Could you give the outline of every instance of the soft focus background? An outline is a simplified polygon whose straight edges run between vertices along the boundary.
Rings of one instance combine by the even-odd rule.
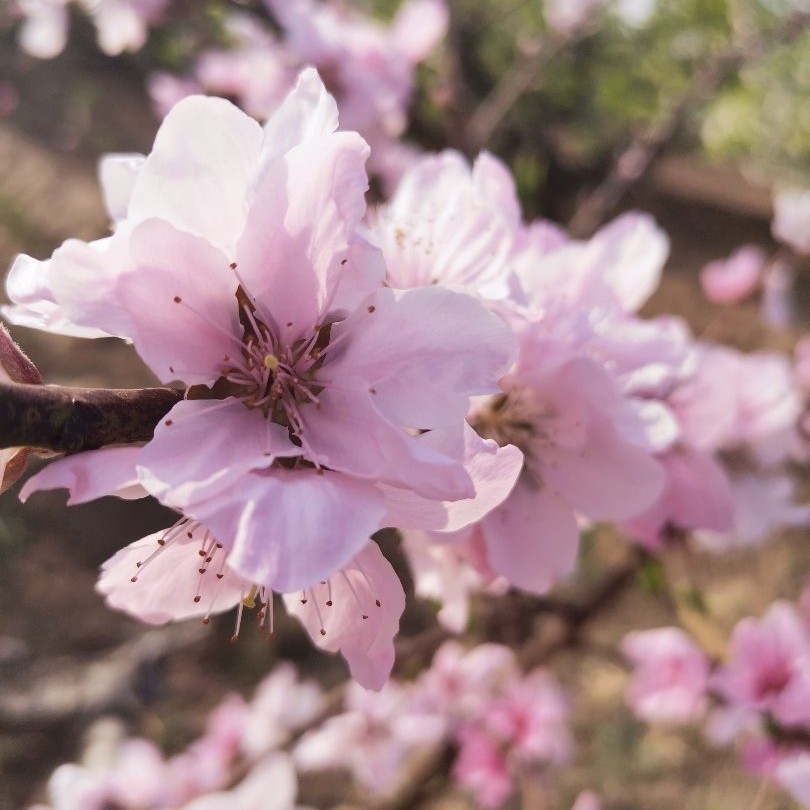
[[[796,3],[707,0],[621,0],[565,41],[548,36],[549,25],[538,0],[455,0],[449,37],[419,70],[419,89],[408,134],[427,149],[451,145],[472,155],[485,146],[505,160],[516,174],[527,218],[542,215],[587,234],[607,214],[630,208],[649,210],[672,239],[672,250],[661,289],[646,310],[685,316],[697,334],[747,350],[767,348],[788,351],[810,324],[810,274],[806,265],[796,281],[791,320],[780,330],[764,325],[756,302],[721,309],[702,298],[697,278],[703,265],[750,241],[775,251],[769,228],[774,184],[810,185],[810,37],[779,28]],[[43,797],[43,783],[57,764],[77,758],[88,733],[102,718],[117,717],[129,733],[147,736],[172,753],[199,734],[207,710],[233,689],[247,694],[278,659],[289,659],[330,686],[345,677],[342,662],[315,652],[298,626],[282,624],[271,642],[249,628],[231,645],[231,617],[155,630],[108,611],[93,588],[98,565],[124,544],[172,522],[156,503],[110,500],[68,509],[60,492],[39,494],[22,507],[16,488],[0,497],[0,810],[15,810]],[[98,238],[109,228],[95,177],[97,157],[107,151],[148,151],[158,124],[145,85],[156,68],[180,73],[199,47],[227,42],[222,20],[237,3],[180,0],[170,5],[166,19],[139,53],[110,58],[99,51],[89,18],[73,10],[67,48],[53,60],[38,60],[20,51],[11,5],[0,5],[0,266],[7,267],[19,251],[44,259],[65,237]],[[568,807],[580,789],[595,788],[609,810],[684,808],[791,808],[790,799],[773,791],[761,796],[758,783],[743,774],[732,751],[713,752],[695,732],[651,730],[633,719],[622,700],[627,674],[614,646],[631,629],[673,623],[673,606],[655,585],[660,573],[650,568],[642,580],[617,590],[592,622],[547,660],[573,701],[578,746],[574,766],[554,774],[552,807]],[[807,538],[795,531],[759,549],[712,556],[663,560],[668,575],[702,595],[729,629],[741,615],[758,615],[776,596],[797,597],[810,566]],[[50,383],[130,388],[154,382],[133,352],[113,340],[79,341],[16,328],[11,331]],[[482,600],[473,636],[516,645],[555,634],[554,623],[521,597],[511,595],[490,604]],[[651,166],[620,200],[592,212],[582,204],[634,139]],[[431,606],[409,599],[399,672],[414,672],[434,639]],[[583,594],[605,566],[619,563],[630,553],[620,538],[596,535],[586,548],[580,577],[565,588]],[[368,806],[338,779],[302,781],[300,801],[317,807]],[[464,809],[470,802],[437,784],[406,806]],[[702,69],[733,42],[749,43],[713,72]],[[367,3],[369,10],[385,18],[396,2]],[[384,547],[403,568],[394,542]]]

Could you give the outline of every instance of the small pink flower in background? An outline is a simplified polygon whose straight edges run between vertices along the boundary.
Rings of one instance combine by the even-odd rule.
[[[777,784],[792,795],[794,799],[805,807],[810,806],[810,752],[804,751],[796,754],[785,756],[776,766],[773,777]]]
[[[498,743],[482,728],[472,725],[463,728],[458,735],[459,753],[453,766],[452,775],[458,785],[472,794],[478,805],[486,810],[496,810],[504,804],[514,790],[513,778],[504,752]]]
[[[433,746],[443,738],[445,731],[445,721],[439,716],[413,710],[408,687],[390,682],[378,693],[367,692],[351,684],[347,694],[345,712],[327,720],[318,728],[306,733],[297,744],[293,755],[297,766],[304,771],[338,767],[347,769],[362,787],[377,796],[390,796],[401,784],[408,757],[415,752]]]
[[[786,471],[776,470],[731,475],[730,479],[733,508],[733,528],[729,531],[718,531],[710,526],[701,527],[694,535],[700,546],[718,552],[734,548],[748,547],[762,544],[778,527],[810,527],[810,507],[794,503],[796,482]]]
[[[281,752],[275,752],[260,761],[238,785],[231,789],[210,793],[195,799],[183,806],[183,810],[260,810],[294,810],[296,806],[295,800],[298,788],[295,768],[289,756]]]
[[[772,231],[775,238],[789,246],[799,254],[810,254],[810,191],[792,190],[783,190],[775,195],[774,202],[774,218],[772,224]]]
[[[707,300],[717,304],[729,304],[738,303],[754,293],[760,287],[767,262],[767,257],[764,251],[756,245],[746,245],[739,248],[727,258],[711,262],[702,269],[700,275],[700,282]]]
[[[713,675],[712,684],[729,702],[742,708],[760,712],[770,712],[778,723],[788,726],[810,727],[810,636],[794,607],[785,602],[775,602],[761,619],[746,618],[737,624],[731,636],[727,663]]]
[[[157,22],[169,0],[78,0],[78,4],[92,17],[96,26],[98,45],[107,54],[113,56],[126,51],[138,51],[145,43],[149,24]],[[36,58],[49,59],[55,57],[64,49],[67,39],[69,18],[67,6],[72,0],[14,0],[19,14],[24,18],[19,34],[20,47],[25,51]]]
[[[635,715],[646,722],[678,725],[692,723],[700,719],[706,710],[709,667],[707,658],[686,633],[677,628],[669,627],[652,630],[633,632],[624,637],[620,650],[634,668],[627,691],[627,702]]]

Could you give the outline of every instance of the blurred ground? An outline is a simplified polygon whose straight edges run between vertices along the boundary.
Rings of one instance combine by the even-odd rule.
[[[153,737],[171,752],[198,734],[206,711],[232,688],[248,692],[278,657],[288,657],[331,682],[341,677],[340,663],[315,655],[299,630],[283,625],[271,644],[245,631],[236,646],[229,643],[231,617],[170,632],[168,655],[161,647],[120,681],[78,697],[89,664],[145,634],[145,628],[105,609],[93,589],[97,566],[121,546],[174,520],[155,503],[105,500],[86,507],[65,508],[62,493],[40,494],[24,507],[16,499],[16,489],[0,498],[0,810],[16,810],[43,796],[42,784],[56,764],[77,758],[83,734],[98,715],[113,713],[123,718],[131,732]],[[0,266],[6,267],[19,250],[43,259],[64,237],[100,237],[107,227],[95,180],[95,155],[104,150],[147,150],[156,124],[138,87],[138,70],[74,49],[48,64],[26,61],[8,47],[0,50],[0,68],[19,77],[20,105],[0,123]],[[773,810],[795,806],[775,791],[760,795],[759,785],[741,772],[733,752],[713,752],[692,732],[650,731],[634,721],[622,706],[626,674],[613,649],[629,629],[673,623],[666,605],[637,590],[624,596],[586,631],[583,649],[558,654],[552,665],[572,696],[578,744],[576,765],[551,779],[554,807],[567,808],[578,790],[591,787],[604,797],[606,810],[676,810],[742,808]],[[789,349],[794,336],[771,332],[758,321],[754,305],[723,312],[701,300],[695,275],[703,264],[750,240],[770,246],[768,192],[750,187],[735,173],[708,174],[690,161],[668,161],[627,203],[650,210],[672,238],[672,254],[661,290],[648,308],[649,314],[675,312],[687,318],[697,333],[747,349]],[[694,560],[693,583],[705,588],[715,615],[728,628],[742,615],[759,613],[776,595],[796,597],[810,564],[806,538],[793,533],[757,551]],[[77,341],[14,328],[13,333],[51,383],[122,387],[150,384],[152,378],[132,351],[114,341]],[[327,807],[337,804],[326,785],[304,786],[301,802]],[[616,555],[615,541],[603,540],[588,560],[596,568]],[[444,795],[421,806],[437,809],[470,807],[462,797]],[[809,312],[806,289],[800,289],[805,329]],[[422,627],[425,610],[420,608],[407,624]]]

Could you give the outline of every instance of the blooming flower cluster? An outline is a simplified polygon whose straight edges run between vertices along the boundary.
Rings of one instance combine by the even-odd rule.
[[[743,618],[733,629],[723,661],[714,660],[682,630],[672,627],[634,632],[625,637],[621,650],[634,668],[626,699],[636,716],[648,723],[676,725],[704,722],[707,736],[715,745],[738,745],[744,766],[753,774],[767,778],[789,792],[803,806],[810,806],[810,622],[807,610],[810,599],[810,588],[806,588],[798,606],[782,600],[773,603],[761,619]]]
[[[390,26],[382,24],[338,0],[263,0],[281,30],[280,36],[259,18],[243,13],[231,13],[224,22],[230,46],[202,51],[184,76],[159,71],[150,77],[150,91],[158,113],[164,116],[177,100],[192,93],[207,92],[234,99],[248,113],[262,120],[275,110],[292,87],[302,66],[314,65],[339,104],[342,129],[358,131],[370,145],[369,171],[391,187],[417,151],[397,139],[405,132],[408,108],[413,91],[415,66],[426,58],[444,35],[449,18],[444,0],[404,0]]]
[[[220,808],[293,810],[299,775],[330,768],[347,769],[359,787],[375,798],[389,796],[403,785],[413,755],[446,744],[457,748],[453,773],[457,785],[472,794],[479,808],[500,808],[514,791],[521,773],[563,765],[572,755],[567,703],[551,675],[540,669],[522,676],[511,650],[491,643],[469,651],[450,641],[438,650],[431,665],[412,683],[389,682],[378,695],[350,685],[340,712],[321,721],[327,701],[315,683],[300,680],[292,664],[282,662],[259,686],[251,702],[230,694],[210,713],[204,733],[183,751],[166,760],[152,742],[138,738],[124,739],[86,763],[61,765],[48,781],[49,810],[99,810],[112,805],[123,810],[216,810]],[[594,809],[600,807],[594,794],[584,793],[575,807]],[[45,804],[31,810],[46,810]]]
[[[124,548],[104,565],[98,588],[109,604],[153,624],[237,608],[236,635],[246,607],[257,607],[259,624],[272,634],[275,592],[321,648],[342,653],[359,683],[379,690],[391,669],[404,595],[399,579],[370,536],[385,526],[403,529],[418,593],[442,601],[440,620],[456,631],[465,626],[469,591],[508,585],[541,594],[573,571],[582,526],[612,521],[646,549],[660,550],[689,531],[714,548],[759,542],[776,523],[807,523],[808,511],[791,505],[792,488],[782,469],[794,450],[803,401],[787,358],[773,354],[749,355],[693,340],[684,323],[669,316],[643,320],[637,312],[657,286],[668,249],[667,238],[646,214],[627,213],[586,241],[572,240],[550,222],[523,223],[513,179],[504,165],[485,152],[472,165],[452,151],[417,159],[388,202],[366,213],[368,144],[354,132],[338,131],[338,108],[314,70],[307,69],[264,127],[222,99],[189,97],[167,115],[149,156],[109,156],[100,173],[115,233],[92,243],[69,240],[45,263],[20,255],[9,274],[7,318],[17,323],[85,337],[113,335],[130,341],[161,382],[184,384],[186,397],[165,416],[146,445],[110,447],[57,461],[26,482],[22,499],[39,489],[67,487],[75,504],[109,494],[154,497],[179,514],[175,525]],[[720,461],[720,452],[747,460],[732,473]]]

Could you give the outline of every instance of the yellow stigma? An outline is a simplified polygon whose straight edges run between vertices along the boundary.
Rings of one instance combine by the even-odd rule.
[[[279,360],[273,354],[269,354],[265,356],[263,361],[266,368],[267,368],[274,372],[276,371],[279,365]]]
[[[255,607],[256,603],[255,598],[258,591],[258,586],[254,584],[246,597],[244,597],[243,602],[245,606],[251,609]]]

